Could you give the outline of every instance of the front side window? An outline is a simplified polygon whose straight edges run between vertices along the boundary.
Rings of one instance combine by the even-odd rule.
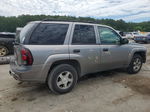
[[[35,45],[60,45],[64,44],[64,41],[68,30],[69,24],[64,24],[48,23],[41,23],[35,30],[32,35],[30,40],[30,44]]]
[[[96,44],[96,40],[94,26],[90,25],[75,25],[74,34],[73,35],[72,44],[78,45],[79,43],[79,45],[84,44],[84,45],[89,44]]]
[[[98,30],[100,38],[101,44],[119,44],[120,42],[120,37],[116,32],[109,28],[105,27],[98,27]]]

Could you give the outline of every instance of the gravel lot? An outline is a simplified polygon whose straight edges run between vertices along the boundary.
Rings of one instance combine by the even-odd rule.
[[[34,83],[28,83],[26,82],[22,83],[15,80],[10,76],[8,72],[9,68],[9,65],[0,65],[0,112],[150,112],[150,45],[145,45],[148,49],[148,56],[147,63],[143,65],[141,72],[136,75],[130,75],[122,70],[117,70],[100,73],[96,74],[92,74],[81,79],[75,88],[72,92],[64,95],[55,95],[51,93],[48,89],[46,85],[42,84]]]

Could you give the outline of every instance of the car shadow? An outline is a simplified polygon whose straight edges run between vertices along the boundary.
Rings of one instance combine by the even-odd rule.
[[[84,76],[82,76],[79,80],[79,81],[83,81],[94,78],[101,77],[110,78],[116,76],[121,74],[119,73],[125,73],[127,72],[123,69],[114,69],[116,70],[112,70],[100,72],[88,74]]]
[[[14,97],[10,100],[15,101],[19,99],[25,100],[31,102],[29,101],[33,101],[37,99],[38,98],[44,97],[48,97],[48,98],[58,96],[58,94],[55,94],[51,92],[46,84],[36,83],[24,82],[20,82],[14,87],[16,88],[20,90],[21,91],[16,91],[14,95]],[[96,73],[88,74],[84,76],[79,79],[79,82],[87,83],[85,82],[88,80],[93,80],[95,77],[95,79],[99,77],[104,79],[113,78],[111,77],[116,77],[122,73],[126,73],[121,69],[115,69],[117,70],[113,70],[101,72]],[[74,91],[70,93],[72,94],[77,90],[74,90]],[[78,85],[82,86],[82,84],[81,83]]]

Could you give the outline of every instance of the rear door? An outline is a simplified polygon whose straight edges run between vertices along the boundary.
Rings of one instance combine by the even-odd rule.
[[[77,24],[73,24],[73,27],[72,32],[73,30],[71,41],[70,39],[70,44],[69,48],[70,52],[70,58],[73,59],[78,60],[82,69],[82,74],[84,74],[99,71],[100,57],[100,52],[98,42],[95,31],[95,27],[94,25],[86,24],[79,24],[75,23]]]

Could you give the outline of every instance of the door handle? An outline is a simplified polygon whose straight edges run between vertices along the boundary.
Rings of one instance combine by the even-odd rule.
[[[80,51],[80,49],[74,49],[73,52],[75,53],[79,53]]]
[[[106,52],[108,51],[108,48],[104,48],[103,51]]]

